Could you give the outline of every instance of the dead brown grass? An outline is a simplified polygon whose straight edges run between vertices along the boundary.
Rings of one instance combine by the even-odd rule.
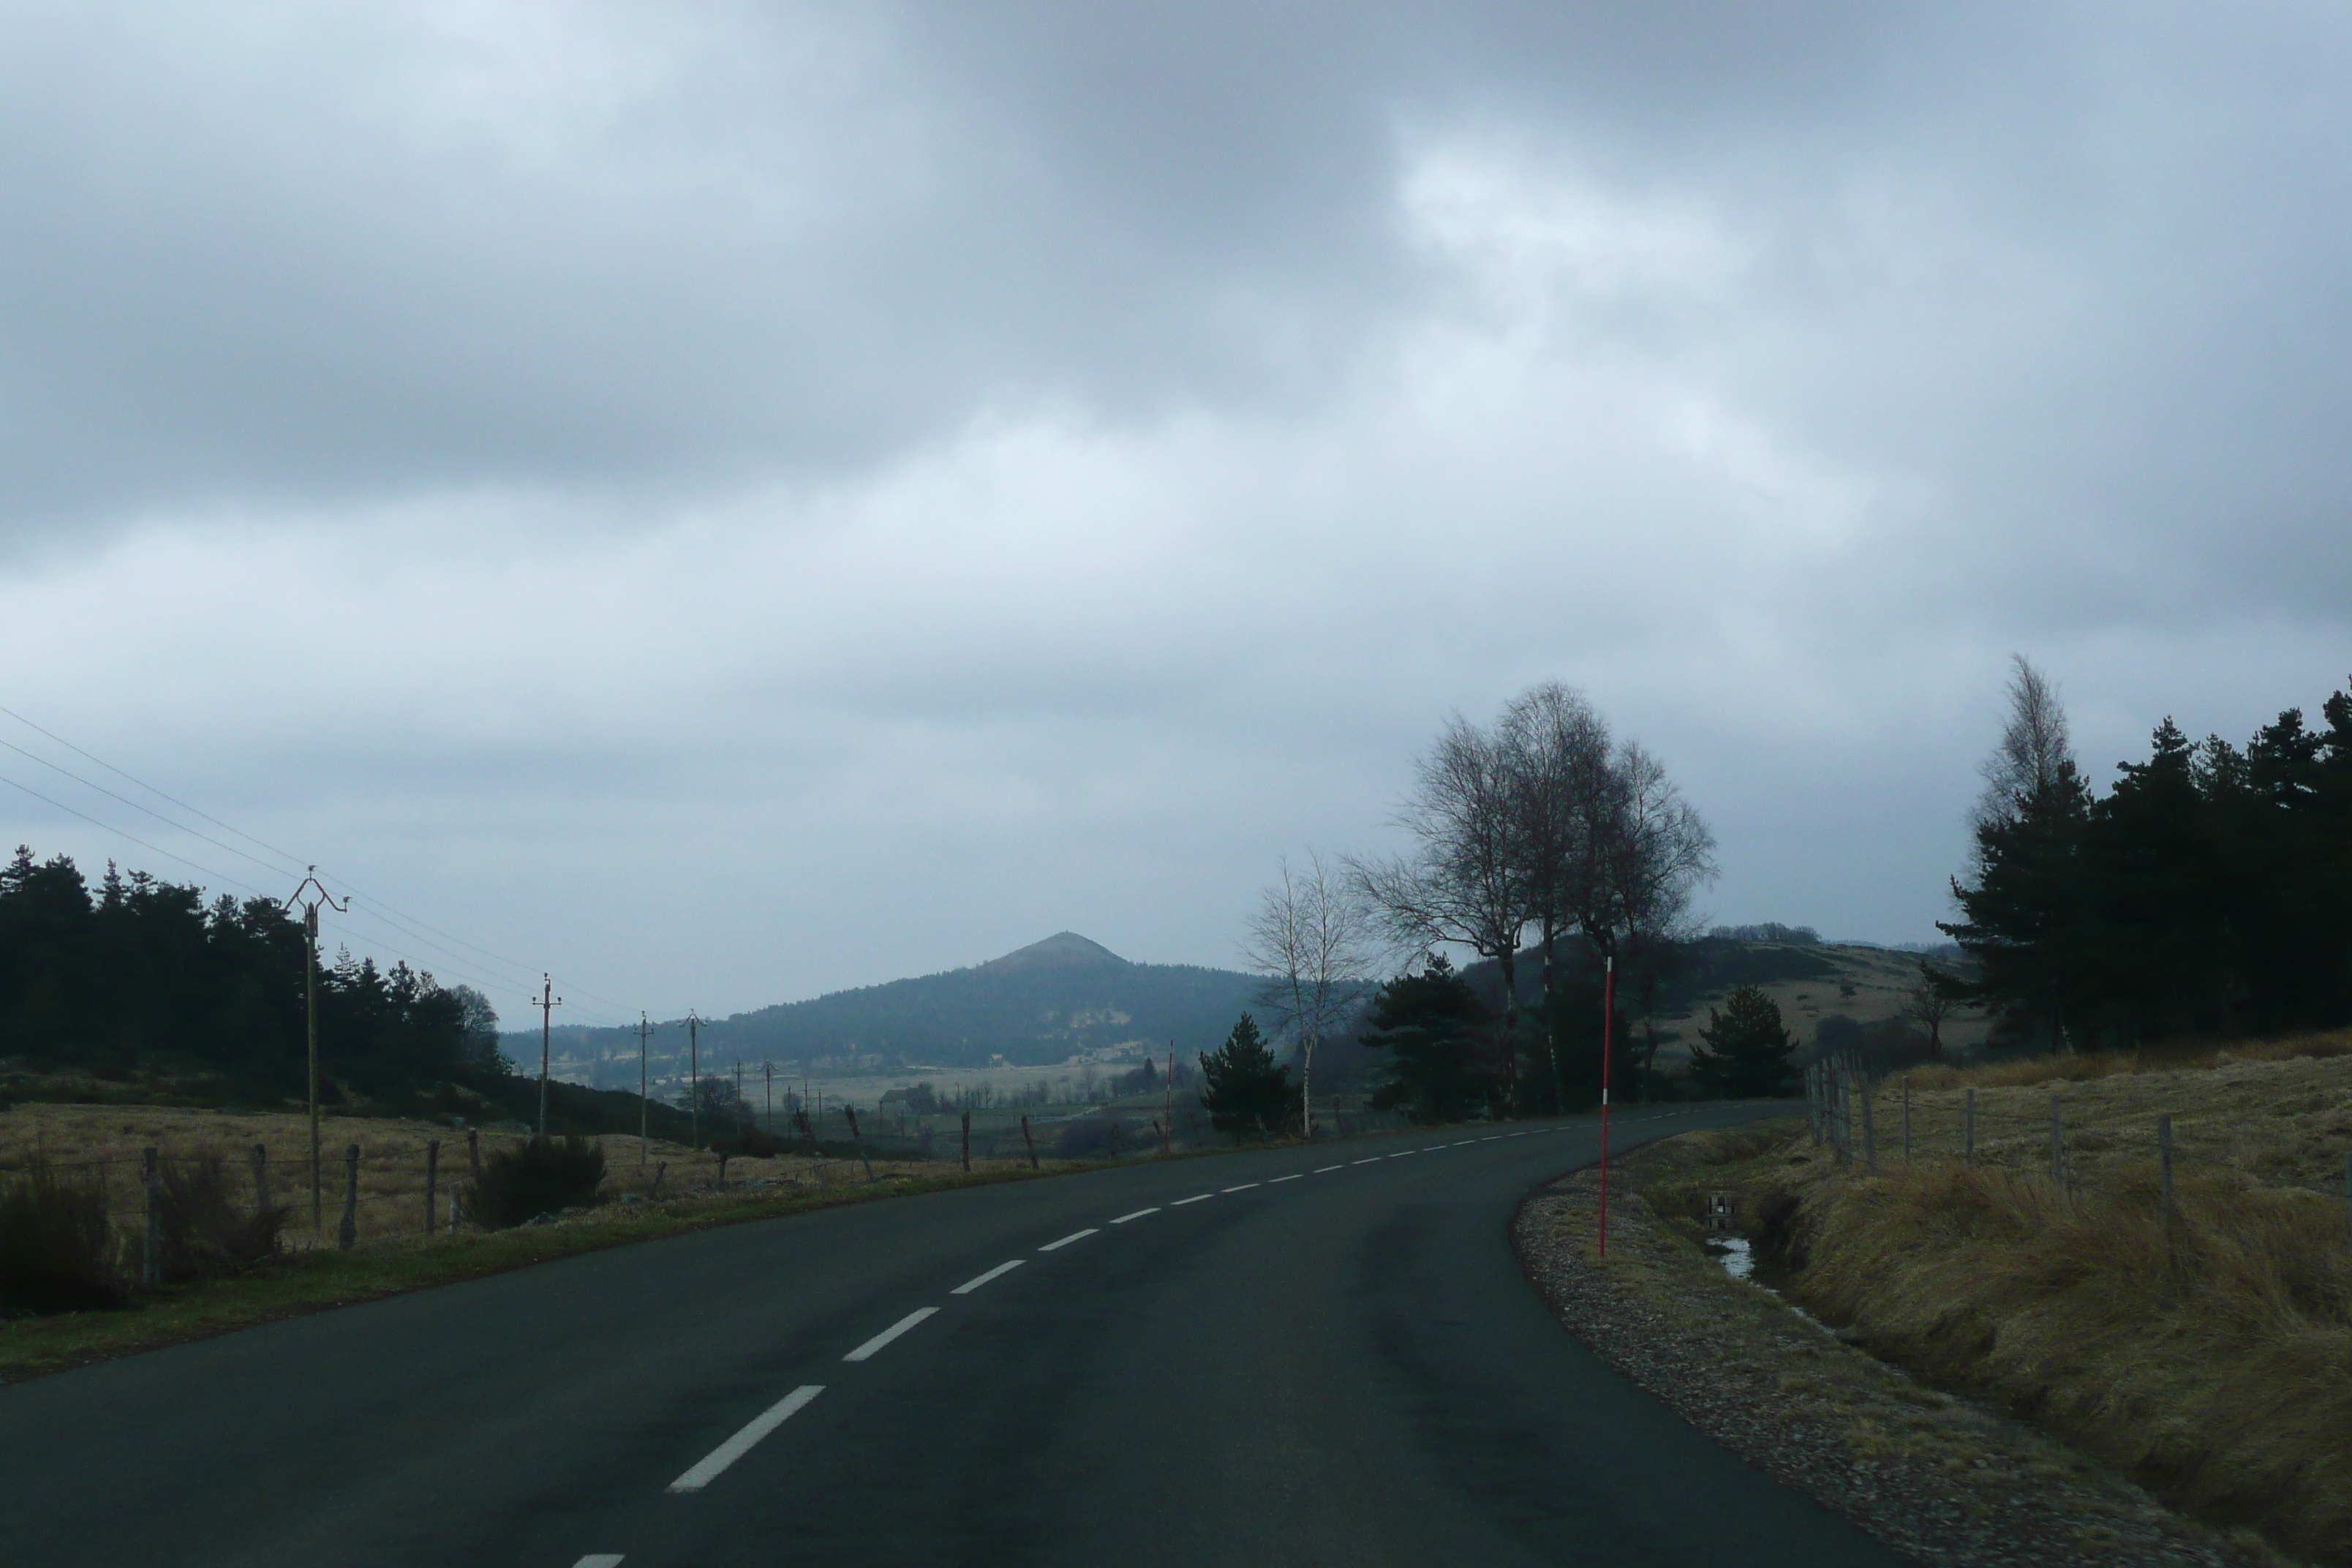
[[[1741,1206],[1746,1224],[1785,1265],[1790,1295],[1885,1355],[1940,1385],[1994,1396],[2207,1519],[2253,1525],[2287,1550],[2326,1563],[2352,1563],[2352,1216],[2340,1184],[2352,1137],[2352,1062],[2342,1033],[2178,1058],[2080,1058],[1912,1077],[1913,1159],[1900,1153],[1900,1084],[1883,1085],[1874,1101],[1881,1173],[1843,1168],[1802,1137],[1749,1165]],[[2172,1116],[2177,1159],[2175,1218],[2168,1225],[2159,1195],[2155,1129],[2158,1115]],[[1958,1161],[1960,1103],[1968,1088],[1978,1091],[1978,1164]],[[2049,1108],[2057,1096],[2069,1180],[2049,1176]]]
[[[1872,1096],[1872,1117],[1882,1169],[1902,1163],[1904,1107],[1908,1088],[1911,1151],[1921,1159],[1961,1153],[1966,1091],[1976,1090],[1978,1163],[2022,1171],[2048,1171],[2050,1102],[2056,1096],[2070,1167],[2082,1184],[2095,1185],[2156,1157],[2158,1118],[2169,1115],[2180,1169],[2213,1167],[2236,1172],[2264,1184],[2343,1193],[2343,1158],[2352,1148],[2352,1054],[2334,1048],[2352,1037],[2339,1034],[2272,1043],[2258,1056],[2241,1048],[2181,1060],[2111,1056],[2055,1058],[1957,1072],[1929,1068],[1882,1082]],[[1854,1147],[1863,1149],[1858,1108]]]
[[[436,1221],[446,1226],[447,1193],[468,1177],[466,1131],[433,1122],[329,1116],[320,1130],[326,1163],[322,1230],[313,1233],[310,1201],[308,1121],[300,1113],[247,1112],[175,1108],[31,1103],[0,1111],[0,1171],[22,1169],[37,1152],[60,1170],[81,1171],[104,1181],[117,1224],[135,1224],[142,1207],[137,1166],[142,1148],[154,1146],[165,1162],[211,1155],[223,1161],[232,1195],[243,1205],[254,1202],[248,1152],[257,1142],[267,1147],[270,1199],[294,1210],[285,1233],[289,1247],[332,1246],[342,1211],[343,1151],[355,1142],[362,1149],[356,1233],[362,1247],[423,1234],[427,1140],[440,1140]],[[594,1139],[606,1153],[605,1194],[650,1194],[658,1170],[663,1198],[700,1191],[719,1181],[719,1157],[656,1139],[641,1166],[636,1138],[609,1133]],[[729,1187],[751,1184],[820,1188],[865,1180],[862,1165],[786,1155],[765,1159],[730,1159],[724,1168]],[[944,1165],[877,1160],[876,1175],[937,1174]],[[480,1131],[482,1156],[523,1142],[519,1133]],[[974,1161],[975,1173],[1014,1169],[1016,1161]]]

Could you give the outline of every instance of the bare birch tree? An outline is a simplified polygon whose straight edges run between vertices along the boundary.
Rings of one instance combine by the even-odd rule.
[[[1313,1137],[1312,1066],[1315,1047],[1350,1005],[1373,960],[1375,944],[1371,916],[1360,892],[1342,872],[1310,849],[1305,868],[1295,869],[1286,858],[1282,861],[1279,884],[1265,889],[1241,950],[1246,963],[1268,981],[1261,997],[1292,1032],[1300,1047],[1302,1129],[1307,1140]]]
[[[1517,1114],[1517,952],[1533,915],[1517,818],[1514,772],[1507,742],[1456,715],[1416,767],[1415,784],[1396,819],[1418,841],[1412,855],[1381,860],[1348,860],[1350,878],[1399,951],[1416,952],[1444,944],[1463,946],[1498,963],[1503,987],[1506,1093],[1510,1111]]]
[[[1714,836],[1697,812],[1681,795],[1655,758],[1635,742],[1621,744],[1609,772],[1610,785],[1596,795],[1591,831],[1593,863],[1579,926],[1603,954],[1614,953],[1624,942],[1635,939],[1671,939],[1680,934],[1697,889],[1717,876]]]
[[[2021,655],[2012,655],[2012,675],[2005,690],[2011,709],[2000,742],[1980,768],[1985,785],[1972,815],[1972,826],[2015,819],[2031,801],[2077,772],[2068,721],[2055,686]]]
[[[1595,874],[1593,802],[1612,795],[1609,730],[1580,694],[1556,681],[1532,688],[1507,708],[1501,731],[1512,773],[1518,857],[1521,860],[1541,959],[1541,1016],[1557,1094],[1565,1093],[1566,1070],[1554,1025],[1558,941],[1576,929],[1581,910],[1591,903],[1587,887]]]

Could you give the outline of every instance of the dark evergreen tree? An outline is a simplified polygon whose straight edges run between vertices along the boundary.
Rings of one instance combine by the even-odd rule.
[[[1971,959],[1977,971],[1964,995],[2003,1012],[2010,1031],[2050,1048],[2087,1024],[2098,986],[2088,967],[2093,950],[2087,882],[2082,865],[2089,816],[2090,793],[2069,762],[2019,802],[2013,814],[1980,817],[1974,833],[1979,874],[1971,884],[1950,883],[1963,919],[1938,924]]]
[[[1769,1098],[1790,1093],[1796,1077],[1790,1059],[1795,1045],[1776,1003],[1758,986],[1742,984],[1730,991],[1720,1012],[1710,1007],[1708,1027],[1701,1032],[1704,1045],[1693,1051],[1692,1076],[1713,1093],[1727,1098]]]
[[[2035,790],[2018,792],[1977,822],[1975,877],[1953,887],[1963,918],[1945,927],[1977,966],[1971,980],[1940,977],[1944,989],[1995,1009],[1997,1036],[2040,1048],[2127,1047],[2168,1037],[2273,1032],[2352,1022],[2352,694],[2337,692],[2323,706],[2326,730],[2308,729],[2300,710],[2286,710],[2241,751],[2214,736],[2195,744],[2168,718],[2155,730],[2147,761],[2121,764],[2114,790],[2095,801],[2068,763]]]
[[[1244,1013],[1221,1047],[1200,1058],[1204,1087],[1200,1098],[1215,1128],[1240,1137],[1278,1133],[1296,1113],[1296,1089],[1286,1068],[1277,1064],[1257,1024],[1248,1013]]]
[[[1559,1102],[1566,1110],[1584,1110],[1599,1104],[1602,1079],[1604,981],[1601,974],[1589,971],[1555,984],[1549,1026],[1563,1075]],[[1630,1033],[1622,988],[1611,1022],[1610,1046],[1613,1087],[1622,1093],[1639,1077],[1628,1055]]]
[[[147,1069],[182,1080],[209,1079],[223,1099],[272,1100],[302,1092],[305,944],[301,927],[276,901],[220,897],[206,906],[200,890],[109,867],[94,896],[69,858],[37,861],[22,847],[0,873],[0,1054],[38,1069],[122,1078]],[[470,1043],[465,1000],[401,963],[387,973],[345,956],[324,967],[320,982],[324,1095],[332,1103],[345,1089],[397,1100],[455,1082],[482,1083],[499,1078],[494,1037],[485,1060],[478,1017]]]
[[[1369,1101],[1375,1110],[1401,1110],[1414,1122],[1454,1121],[1500,1109],[1503,1085],[1493,1067],[1488,1036],[1489,1016],[1472,989],[1442,955],[1431,955],[1420,974],[1402,974],[1385,984],[1375,996],[1360,1041],[1365,1047],[1387,1052],[1384,1077]]]

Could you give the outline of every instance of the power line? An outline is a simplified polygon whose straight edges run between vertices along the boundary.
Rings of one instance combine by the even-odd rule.
[[[278,875],[293,875],[291,871],[190,827],[161,813],[97,784],[26,749],[0,739],[0,746],[24,756],[110,798],[141,812],[181,831],[250,861]]]
[[[138,778],[4,706],[0,706],[1,712],[121,778],[241,838],[296,864],[303,863],[300,857],[255,837]]]
[[[269,899],[269,895],[239,880],[148,842],[5,776],[0,774],[0,781],[33,797],[150,851],[186,866],[217,880],[243,889],[259,898]]]
[[[2,704],[0,712],[131,784],[230,834],[295,864],[303,864],[302,858],[247,833],[123,770]],[[353,895],[376,909],[366,911],[404,936],[463,963],[461,956],[425,939],[419,931],[427,931],[527,975],[531,966],[449,932],[444,931],[330,873],[345,889],[346,902]],[[22,747],[0,740],[0,744],[136,810],[281,876],[297,874],[203,833],[95,784]],[[148,842],[2,776],[0,781],[138,846],[264,899],[270,894]],[[572,990],[583,997],[619,1010],[620,1003],[573,985]],[[515,981],[489,981],[478,973],[465,976],[494,989]],[[387,945],[383,951],[409,963],[409,955]],[[404,921],[419,930],[405,930],[397,921]]]

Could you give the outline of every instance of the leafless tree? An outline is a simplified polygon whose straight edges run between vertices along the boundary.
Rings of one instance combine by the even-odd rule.
[[[1940,1062],[1943,1053],[1940,1033],[1941,1025],[1959,1012],[1964,1005],[1938,986],[1923,960],[1919,981],[1905,996],[1903,1014],[1927,1030],[1931,1057]]]
[[[1455,716],[1417,766],[1414,786],[1396,819],[1418,841],[1412,855],[1381,860],[1347,860],[1351,881],[1400,952],[1417,952],[1444,943],[1462,946],[1498,963],[1503,988],[1506,1089],[1509,1106],[1516,1112],[1517,954],[1533,915],[1517,810],[1516,775],[1507,742]]]
[[[1671,939],[1682,933],[1696,889],[1717,876],[1713,833],[1664,773],[1663,764],[1635,742],[1620,744],[1609,771],[1610,788],[1596,794],[1589,831],[1593,868],[1583,885],[1587,900],[1578,918],[1582,933],[1604,954],[1614,954],[1622,943],[1633,939]]]
[[[1265,889],[1242,949],[1246,963],[1268,981],[1261,998],[1293,1033],[1301,1051],[1302,1129],[1308,1139],[1313,1137],[1312,1066],[1315,1047],[1349,1006],[1356,985],[1366,977],[1376,951],[1371,914],[1360,890],[1343,872],[1310,850],[1306,866],[1296,870],[1285,858],[1278,884]]]
[[[2055,686],[2021,655],[2013,655],[2011,677],[2006,689],[2010,710],[2000,742],[1980,768],[1985,785],[1972,815],[1976,826],[2016,818],[2029,801],[2076,772],[2068,722]]]
[[[1589,886],[1598,868],[1592,828],[1602,815],[1594,805],[1614,795],[1609,731],[1580,694],[1555,681],[1532,688],[1507,707],[1500,730],[1512,775],[1517,855],[1521,861],[1541,960],[1541,1004],[1546,1042],[1556,1085],[1565,1084],[1567,1074],[1553,1025],[1558,941],[1576,928],[1580,911],[1591,903]]]

